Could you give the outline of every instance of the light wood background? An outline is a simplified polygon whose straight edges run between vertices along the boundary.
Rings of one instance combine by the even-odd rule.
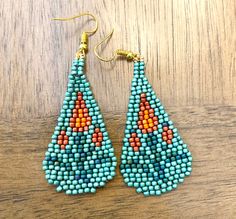
[[[8,0],[0,2],[0,153],[0,218],[146,218],[236,218],[236,9],[236,2],[232,0],[119,0],[113,1],[87,0]],[[64,97],[70,65],[79,44],[80,33],[85,29],[93,26],[93,22],[88,22],[86,18],[72,22],[51,21],[50,18],[76,15],[85,10],[96,14],[100,22],[99,31],[90,40],[90,50],[87,61],[87,76],[92,85],[94,93],[103,113],[118,158],[120,157],[133,64],[120,60],[114,63],[100,63],[94,56],[91,49],[102,37],[115,28],[114,35],[102,53],[105,57],[111,55],[114,49],[121,48],[138,51],[145,57],[147,76],[193,154],[193,173],[177,190],[159,197],[145,198],[124,184],[118,168],[116,177],[95,195],[71,196],[56,193],[53,187],[48,185],[41,170],[41,164],[57,118]]]

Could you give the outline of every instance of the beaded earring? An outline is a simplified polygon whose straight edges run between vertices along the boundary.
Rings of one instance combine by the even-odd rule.
[[[157,97],[152,87],[145,76],[145,64],[141,56],[132,52],[124,50],[116,50],[112,58],[103,58],[97,54],[97,47],[113,35],[113,31],[103,39],[94,49],[95,54],[100,60],[108,62],[116,59],[117,56],[123,56],[134,62],[134,75],[132,80],[131,93],[129,100],[126,125],[121,158],[120,170],[126,184],[131,187],[135,187],[138,193],[143,193],[144,196],[157,195],[170,191],[176,188],[178,184],[184,181],[185,176],[189,176],[192,170],[192,156],[187,146],[183,141],[173,124],[160,101]]]
[[[54,184],[58,192],[63,191],[67,194],[95,193],[97,188],[104,186],[107,181],[112,179],[115,175],[116,159],[111,141],[106,130],[102,115],[98,105],[93,96],[89,83],[86,79],[84,72],[85,59],[87,50],[88,37],[96,32],[98,28],[98,24],[95,16],[89,13],[85,13],[69,18],[56,18],[53,20],[70,20],[84,16],[89,16],[96,22],[96,27],[91,31],[82,32],[81,42],[80,46],[72,65],[68,85],[63,104],[54,133],[43,161],[43,169],[45,172],[46,178],[49,184]]]

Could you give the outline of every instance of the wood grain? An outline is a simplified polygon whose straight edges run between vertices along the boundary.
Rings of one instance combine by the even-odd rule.
[[[97,0],[69,0],[38,0],[12,1],[0,1],[0,89],[0,218],[151,218],[236,218],[236,100],[236,2],[232,0],[225,1],[217,0],[202,1],[190,0],[128,0],[107,1]],[[114,49],[122,48],[140,52],[146,59],[146,74],[189,147],[194,156],[193,173],[177,190],[159,197],[145,198],[141,195],[137,195],[133,189],[126,187],[117,167],[117,176],[95,195],[69,196],[56,193],[53,187],[49,186],[44,179],[44,174],[41,170],[41,165],[47,145],[50,139],[64,96],[69,68],[73,57],[78,48],[80,34],[86,28],[94,26],[85,18],[72,22],[63,22],[50,21],[52,17],[75,15],[83,11],[89,11],[97,15],[101,24],[99,30],[90,40],[90,52],[87,59],[87,75],[101,109],[118,158],[120,157],[132,72],[132,64],[122,60],[112,63],[100,63],[94,56],[92,49],[97,42],[113,28],[115,28],[114,36],[103,49],[102,54],[109,57]]]

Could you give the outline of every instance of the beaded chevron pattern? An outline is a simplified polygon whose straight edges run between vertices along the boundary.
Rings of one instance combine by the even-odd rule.
[[[52,140],[48,147],[43,164],[43,169],[45,172],[48,183],[55,185],[58,192],[63,191],[67,194],[71,194],[92,193],[96,192],[96,188],[104,186],[107,181],[112,179],[115,175],[116,159],[112,145],[105,127],[101,113],[99,108],[84,74],[84,58],[77,59],[76,57],[72,64],[71,72],[69,76],[69,81],[67,90],[57,125],[52,136]]]
[[[186,145],[181,138],[177,130],[173,125],[163,107],[160,101],[156,96],[144,73],[144,61],[138,61],[134,63],[134,76],[132,82],[130,101],[129,101],[125,134],[122,151],[120,168],[125,182],[128,186],[135,187],[138,193],[142,193],[146,196],[153,195],[160,195],[165,192],[170,191],[176,188],[178,184],[184,181],[185,176],[189,176],[191,172],[192,158],[191,154]]]

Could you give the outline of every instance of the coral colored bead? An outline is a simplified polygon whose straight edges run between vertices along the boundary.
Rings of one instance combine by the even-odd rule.
[[[92,142],[95,143],[97,142],[97,138],[92,138]]]
[[[153,118],[154,116],[153,112],[152,114],[151,112],[149,115],[150,118]]]
[[[68,143],[68,140],[64,140],[63,143],[65,145],[69,144]]]
[[[88,131],[89,130],[88,126],[85,126],[84,129],[84,131]]]
[[[104,136],[103,135],[102,132],[99,132],[98,135],[100,137]]]
[[[143,125],[139,125],[139,129],[142,130],[143,129]]]
[[[59,135],[58,138],[58,140],[63,140],[63,136],[61,135]]]
[[[75,122],[75,118],[70,118],[70,122]]]
[[[61,135],[65,135],[66,133],[63,129],[61,132]]]
[[[135,142],[131,142],[130,145],[133,147],[136,145]]]
[[[97,147],[101,146],[101,144],[102,143],[98,142],[95,144]]]
[[[61,145],[60,147],[62,151],[63,150],[65,149],[65,145]]]
[[[95,128],[95,133],[97,133],[101,130],[99,128]]]
[[[138,147],[134,147],[134,151],[137,152],[139,151],[139,148]]]
[[[89,121],[87,121],[86,124],[88,126],[92,123]]]
[[[172,134],[172,130],[168,130],[167,132],[168,134]]]
[[[168,131],[168,127],[163,127],[164,132],[165,131]]]
[[[73,129],[73,132],[77,132],[77,128],[75,126]]]
[[[92,136],[93,138],[97,138],[98,134],[96,133],[95,132]]]
[[[102,137],[98,137],[98,142],[101,142],[102,141]]]
[[[149,133],[153,131],[153,129],[152,128],[148,128],[147,130]]]
[[[59,140],[56,142],[60,145],[64,144],[63,143],[63,140]]]
[[[149,109],[149,113],[154,113],[154,110],[153,109]]]
[[[139,115],[141,116],[144,115],[143,111],[139,111]]]
[[[172,141],[171,140],[167,140],[167,144],[172,144]]]
[[[132,133],[131,135],[132,137],[136,137],[138,135],[136,133]]]

